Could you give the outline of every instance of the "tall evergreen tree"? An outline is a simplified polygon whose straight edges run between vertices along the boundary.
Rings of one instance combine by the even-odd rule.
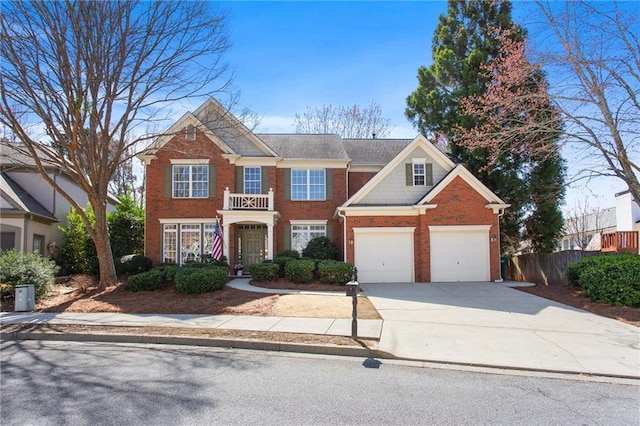
[[[527,237],[536,240],[543,237],[532,234],[544,231],[532,223],[536,220],[546,221],[543,213],[550,210],[549,205],[539,209],[534,200],[554,200],[556,207],[564,192],[536,196],[531,192],[545,189],[538,185],[528,185],[535,173],[554,169],[549,165],[541,166],[547,161],[548,157],[541,157],[534,161],[526,150],[497,150],[490,146],[469,146],[464,139],[474,129],[481,128],[489,119],[486,111],[469,111],[464,108],[465,100],[478,98],[486,94],[495,75],[491,73],[490,67],[495,58],[503,54],[504,44],[521,42],[526,37],[525,30],[511,20],[511,4],[506,1],[471,1],[465,2],[449,0],[448,16],[441,16],[433,40],[433,53],[434,63],[429,67],[420,67],[418,74],[419,86],[407,99],[406,115],[423,134],[434,133],[448,137],[450,153],[459,159],[489,188],[511,205],[502,218],[501,231],[501,242],[503,253],[516,251],[523,236],[526,215],[533,217],[527,221]],[[528,76],[527,84],[544,78],[542,74]],[[560,228],[554,228],[550,234],[556,235]],[[558,161],[559,171],[563,170],[562,161]],[[557,181],[558,176],[548,178]],[[551,145],[555,147],[556,138]]]

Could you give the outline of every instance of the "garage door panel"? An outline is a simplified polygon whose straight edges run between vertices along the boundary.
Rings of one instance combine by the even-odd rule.
[[[371,283],[392,282],[413,282],[413,229],[404,232],[390,231],[375,228],[368,231],[364,229],[358,229],[355,235],[354,249],[355,253],[355,265],[358,269],[358,281]]]
[[[431,250],[431,282],[489,281],[489,248],[488,231],[482,230],[450,230],[444,231],[432,230],[430,234]]]

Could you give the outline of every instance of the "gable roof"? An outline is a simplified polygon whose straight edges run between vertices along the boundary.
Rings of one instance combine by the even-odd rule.
[[[3,199],[14,208],[9,209],[3,208],[2,210],[21,212],[34,214],[53,221],[59,221],[56,217],[34,198],[23,188],[16,182],[12,179],[4,172],[0,172],[0,192]]]
[[[290,159],[313,160],[317,159],[330,160],[340,160],[349,161],[349,157],[342,142],[342,139],[336,134],[257,134],[257,136],[279,156],[285,159]]]
[[[346,207],[361,200],[395,169],[403,164],[406,160],[417,147],[424,149],[432,159],[446,170],[452,170],[456,165],[443,153],[438,149],[422,135],[419,135],[407,145],[371,179],[358,191],[341,206]]]
[[[412,139],[343,139],[344,148],[348,156],[351,160],[351,165],[370,165],[383,166],[390,162],[405,148],[412,142]]]
[[[495,207],[508,207],[508,205],[487,187],[469,171],[462,165],[457,165],[454,169],[430,190],[416,205],[423,205],[428,204],[457,177],[461,178],[471,186],[477,192],[486,199],[488,203],[497,205]]]
[[[213,98],[209,98],[193,113],[187,112],[152,143],[139,154],[139,158],[144,159],[152,156],[176,135],[181,133],[186,126],[191,124],[202,132],[226,154],[248,156],[263,156],[276,157],[275,153],[230,112]]]

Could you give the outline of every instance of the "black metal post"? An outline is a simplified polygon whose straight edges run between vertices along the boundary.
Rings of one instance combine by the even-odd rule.
[[[357,290],[356,292],[352,297],[352,317],[351,336],[353,339],[357,338]]]

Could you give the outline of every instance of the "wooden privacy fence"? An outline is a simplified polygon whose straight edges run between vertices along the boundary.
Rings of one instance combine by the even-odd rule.
[[[572,263],[586,256],[600,255],[600,252],[590,252],[574,250],[570,250],[546,254],[539,253],[519,255],[508,260],[505,280],[528,282],[535,283],[539,285],[549,285],[553,286],[566,285],[570,284],[566,277],[567,267]]]

